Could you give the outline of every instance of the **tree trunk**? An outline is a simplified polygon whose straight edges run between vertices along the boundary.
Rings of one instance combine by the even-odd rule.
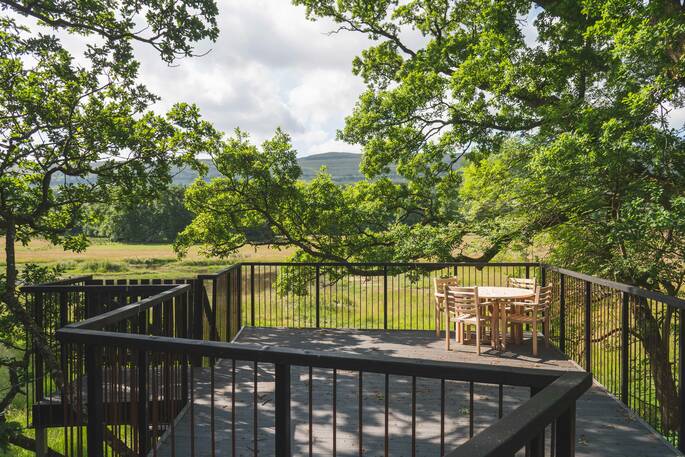
[[[660,325],[649,304],[648,300],[642,297],[635,297],[635,302],[633,309],[636,325],[636,333],[648,356],[650,371],[654,379],[655,393],[659,406],[662,425],[664,431],[673,431],[678,430],[681,420],[679,395],[669,358],[669,344],[670,328],[664,327],[664,334],[662,334]]]
[[[50,347],[49,343],[42,330],[37,326],[33,317],[27,309],[21,305],[17,296],[17,281],[18,273],[16,265],[15,247],[16,239],[16,224],[11,218],[6,220],[6,237],[5,241],[6,255],[6,288],[3,294],[3,300],[12,314],[26,329],[34,345],[34,350],[40,352],[53,379],[57,387],[61,389],[63,386],[63,376],[59,361]]]

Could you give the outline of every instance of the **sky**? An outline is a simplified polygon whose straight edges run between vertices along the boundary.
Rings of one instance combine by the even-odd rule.
[[[206,56],[178,60],[173,67],[164,63],[152,49],[144,45],[137,46],[137,55],[141,63],[140,80],[163,99],[154,109],[163,111],[174,103],[182,101],[197,104],[205,118],[222,131],[231,132],[237,127],[247,131],[257,143],[270,138],[278,126],[292,136],[294,146],[300,156],[332,151],[343,152],[360,152],[359,146],[336,141],[336,131],[344,126],[344,117],[350,114],[359,95],[364,88],[362,80],[351,72],[353,58],[370,44],[362,34],[348,33],[329,34],[335,27],[330,21],[307,21],[303,8],[294,6],[287,0],[221,0],[218,21],[220,36],[215,43],[198,45],[197,52],[211,51]]]
[[[136,43],[136,56],[141,64],[140,80],[162,99],[153,108],[161,114],[176,102],[189,102],[198,105],[204,117],[222,131],[231,133],[237,127],[248,132],[256,144],[271,137],[278,126],[290,134],[299,156],[328,152],[360,152],[360,146],[336,141],[336,131],[343,127],[345,117],[350,114],[359,95],[365,89],[362,80],[351,72],[353,58],[371,44],[363,34],[349,32],[331,33],[337,26],[328,20],[311,21],[306,19],[303,7],[292,5],[289,0],[218,0],[220,12],[217,18],[220,34],[216,43],[201,43],[195,48],[198,53],[209,52],[205,56],[180,59],[170,66],[163,62],[156,51],[148,45]],[[536,34],[533,24],[537,12],[532,10],[525,22],[524,33],[529,46],[535,43]],[[681,129],[685,121],[685,108],[671,112],[671,125]],[[414,31],[402,36],[413,48],[421,47],[423,38]],[[67,45],[82,46],[82,37],[61,36]]]

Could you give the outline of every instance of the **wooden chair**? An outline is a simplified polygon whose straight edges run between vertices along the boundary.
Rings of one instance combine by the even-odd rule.
[[[532,290],[534,291],[537,286],[537,282],[536,278],[523,278],[507,277],[507,287],[513,287]],[[513,341],[520,344],[523,338],[523,325],[512,325],[512,337]],[[517,312],[516,306],[514,307],[512,312]],[[506,338],[506,335],[503,336]]]
[[[536,278],[521,278],[507,277],[507,287],[511,287],[535,290],[537,285],[537,281]]]
[[[528,324],[531,326],[533,355],[538,357],[538,324],[542,323],[545,343],[546,348],[549,346],[549,338],[550,322],[549,309],[551,305],[552,297],[552,286],[540,287],[536,290],[534,301],[516,302],[512,303],[512,308],[517,307],[519,312],[510,312],[511,310],[507,310],[506,320],[508,324]]]
[[[483,324],[489,323],[492,318],[483,316],[481,312],[481,308],[484,304],[479,303],[478,291],[478,287],[454,287],[444,286],[445,329],[446,331],[446,350],[450,351],[450,323],[456,323],[456,332],[455,339],[459,342],[463,342],[463,330],[471,326],[475,326],[476,334],[476,345],[478,354],[481,354],[481,341],[483,334]]]
[[[457,287],[459,286],[458,278],[455,275],[451,277],[434,278],[435,315],[435,325],[436,337],[440,338],[440,331],[442,327],[442,318],[444,314],[444,286]]]

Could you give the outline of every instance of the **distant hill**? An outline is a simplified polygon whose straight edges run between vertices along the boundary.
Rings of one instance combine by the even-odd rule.
[[[334,182],[344,184],[350,184],[364,179],[363,174],[359,170],[362,154],[339,152],[327,152],[298,158],[297,160],[303,172],[302,179],[306,181],[312,180],[322,167],[326,167],[327,172],[332,176]],[[186,186],[192,183],[198,176],[194,170],[187,168],[172,171],[174,184],[179,185]],[[208,168],[207,179],[221,176],[209,159],[202,159]],[[54,177],[53,182],[55,185],[64,182],[64,176],[58,173]],[[403,180],[395,173],[393,168],[393,172],[389,176],[394,182]],[[71,177],[66,180],[68,182],[76,182],[80,179]]]
[[[330,174],[336,183],[353,183],[365,179],[359,168],[361,160],[361,154],[341,152],[328,152],[298,158],[297,160],[303,172],[302,179],[306,181],[312,180],[322,167],[326,167],[326,171]],[[186,169],[176,172],[174,179],[174,183],[178,185],[188,185],[197,178],[197,174],[193,170]],[[207,177],[210,179],[220,175],[210,160],[203,160],[208,168]],[[394,180],[400,180],[399,176],[393,173],[389,177]]]

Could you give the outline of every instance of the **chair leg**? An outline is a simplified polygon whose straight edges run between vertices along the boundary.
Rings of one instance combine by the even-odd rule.
[[[477,352],[479,356],[481,353],[481,324],[479,320],[477,320],[476,325],[476,340]]]
[[[446,350],[449,351],[450,349],[450,342],[449,313],[447,309],[447,307],[445,307],[445,334]]]
[[[538,351],[537,324],[537,320],[533,318],[532,329],[532,338],[533,356],[537,357],[538,355]]]
[[[435,312],[435,317],[434,321],[435,325],[436,338],[440,338],[441,320],[441,313],[439,307],[436,303]]]

